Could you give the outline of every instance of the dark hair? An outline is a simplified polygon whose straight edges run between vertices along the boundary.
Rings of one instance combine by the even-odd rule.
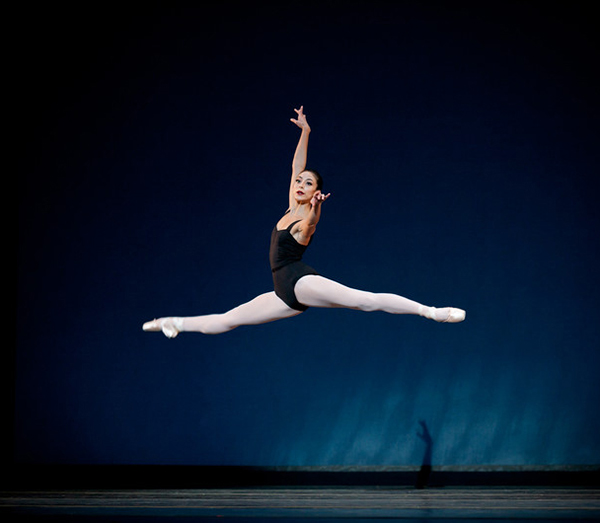
[[[322,190],[323,184],[323,179],[319,172],[315,170],[311,169],[305,169],[304,173],[305,172],[308,172],[314,175],[316,179],[317,185],[317,190]]]

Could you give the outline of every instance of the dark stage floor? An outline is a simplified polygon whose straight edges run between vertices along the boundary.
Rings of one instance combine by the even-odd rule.
[[[114,522],[183,521],[283,521],[290,523],[305,521],[316,522],[328,520],[428,522],[449,521],[543,521],[600,521],[600,490],[596,488],[555,487],[551,488],[455,487],[423,489],[384,487],[349,487],[339,488],[311,487],[285,488],[200,489],[88,490],[1,492],[0,497],[0,514],[5,522],[6,515],[11,515],[14,521]]]

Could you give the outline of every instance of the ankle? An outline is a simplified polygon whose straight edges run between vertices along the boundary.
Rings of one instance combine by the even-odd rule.
[[[170,319],[172,323],[172,324],[178,332],[182,332],[185,330],[184,327],[184,318],[180,317],[171,317]]]
[[[435,307],[426,306],[424,305],[420,305],[418,311],[418,315],[425,318],[434,320],[436,319],[435,312]]]

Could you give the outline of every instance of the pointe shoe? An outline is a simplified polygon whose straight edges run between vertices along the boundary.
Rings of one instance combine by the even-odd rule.
[[[176,327],[172,318],[162,318],[150,321],[143,324],[143,330],[146,332],[158,332],[162,331],[166,337],[171,338],[175,338],[179,334],[179,330]]]
[[[441,308],[429,307],[427,311],[424,315],[426,318],[431,319],[437,322],[446,323],[458,323],[464,321],[466,317],[466,311],[456,308],[449,307],[445,308]]]
[[[466,317],[466,311],[456,308],[449,307],[449,314],[446,320],[442,320],[443,323],[458,323],[464,321]]]

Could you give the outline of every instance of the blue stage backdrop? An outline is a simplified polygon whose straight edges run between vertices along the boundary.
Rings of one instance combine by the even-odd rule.
[[[129,9],[43,7],[15,20],[24,29],[16,78],[20,90],[21,126],[15,129],[25,149],[19,160],[18,342],[16,355],[15,456],[19,463],[241,465],[257,466],[420,465],[425,447],[418,434],[423,420],[433,439],[432,465],[587,465],[600,463],[598,274],[598,113],[595,51],[590,14],[572,4],[558,8],[545,3],[495,2],[438,2],[279,4],[192,8],[158,6]],[[269,232],[286,208],[291,161],[300,132],[289,120],[302,104],[312,127],[308,165],[320,171],[331,194],[305,260],[327,277],[360,289],[397,293],[430,305],[466,308],[467,321],[457,325],[438,324],[420,317],[313,308],[295,318],[215,336],[188,333],[173,340],[141,330],[142,323],[155,317],[222,312],[273,288],[268,261]]]

